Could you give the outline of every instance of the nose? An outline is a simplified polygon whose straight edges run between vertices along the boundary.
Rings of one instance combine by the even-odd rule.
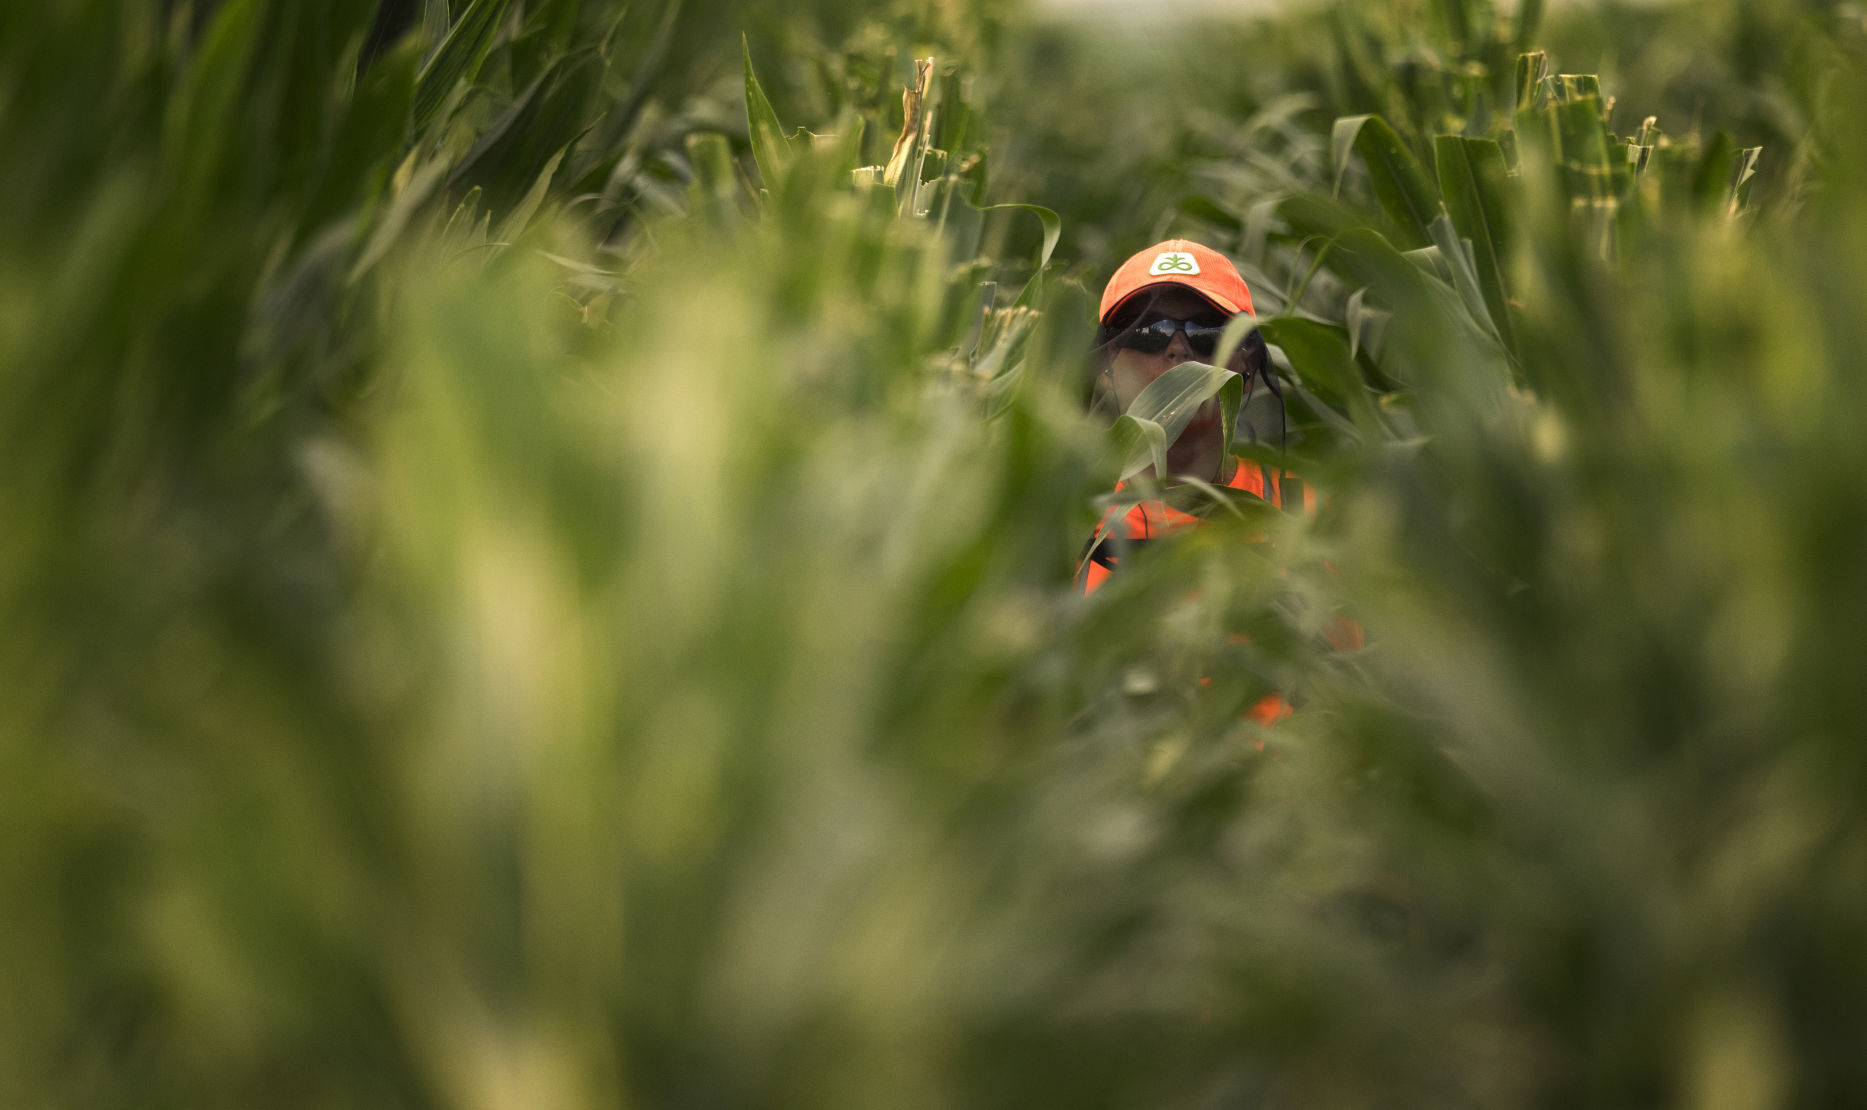
[[[1188,341],[1184,328],[1175,332],[1165,352],[1172,364],[1196,360],[1195,355]]]

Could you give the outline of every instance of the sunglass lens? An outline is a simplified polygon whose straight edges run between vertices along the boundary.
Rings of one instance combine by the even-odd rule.
[[[1197,354],[1204,356],[1211,356],[1224,329],[1223,325],[1217,326],[1202,326],[1189,323],[1185,329],[1188,345]]]
[[[1156,354],[1165,350],[1171,341],[1176,325],[1172,320],[1158,319],[1143,325],[1131,327],[1120,341],[1122,346],[1149,354]]]
[[[1118,346],[1150,354],[1157,354],[1167,349],[1175,334],[1183,331],[1192,352],[1203,357],[1211,357],[1225,328],[1225,323],[1197,323],[1166,317],[1160,317],[1143,324],[1129,325],[1120,331],[1113,342]]]

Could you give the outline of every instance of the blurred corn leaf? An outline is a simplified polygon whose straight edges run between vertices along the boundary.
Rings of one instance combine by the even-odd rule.
[[[1147,27],[982,5],[535,2],[119,5],[83,0],[0,8],[0,663],[0,1104],[25,1106],[1852,1105],[1867,1097],[1859,1044],[1862,730],[1858,352],[1867,251],[1867,32],[1847,6],[1719,1],[1689,7],[1359,3]],[[1274,378],[1181,366],[1110,430],[1080,412],[1095,289],[1130,250],[1184,232],[1232,254],[1251,284]],[[1236,456],[1285,509],[1196,483],[1106,483],[1124,462],[1156,463],[1197,404],[1218,397]],[[1202,516],[1200,528],[1143,537],[1087,600],[1071,578],[1098,514],[1157,505]],[[900,154],[893,188],[851,172]]]
[[[1430,240],[1429,229],[1441,209],[1439,197],[1415,157],[1392,127],[1375,115],[1337,119],[1330,141],[1336,170],[1337,192],[1351,151],[1361,153],[1377,200],[1399,236],[1399,241],[1410,247],[1422,246]]]
[[[1508,348],[1516,347],[1509,315],[1509,298],[1504,274],[1509,248],[1509,219],[1508,174],[1500,145],[1494,140],[1439,136],[1435,145],[1439,187],[1452,223],[1460,236],[1470,244],[1490,318]]]
[[[765,188],[775,191],[781,184],[783,169],[787,161],[786,150],[787,141],[774,109],[759,84],[753,69],[749,43],[742,37],[746,113],[751,145]]]
[[[460,83],[473,81],[489,52],[500,25],[512,4],[512,0],[468,0],[467,5],[453,21],[440,45],[424,63],[418,76],[413,105],[413,125],[417,133],[424,132],[437,118]]]

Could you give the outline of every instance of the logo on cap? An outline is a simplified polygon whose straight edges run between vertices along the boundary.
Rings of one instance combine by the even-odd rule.
[[[1162,252],[1156,256],[1148,272],[1151,276],[1174,275],[1196,275],[1200,273],[1198,263],[1190,253],[1180,252]]]

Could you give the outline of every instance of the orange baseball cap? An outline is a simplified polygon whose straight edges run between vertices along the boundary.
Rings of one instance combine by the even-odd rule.
[[[1112,276],[1101,298],[1099,318],[1104,323],[1132,297],[1142,291],[1168,285],[1180,285],[1189,288],[1227,313],[1255,315],[1248,287],[1236,268],[1224,255],[1204,245],[1183,239],[1171,239],[1146,248],[1127,259]]]

